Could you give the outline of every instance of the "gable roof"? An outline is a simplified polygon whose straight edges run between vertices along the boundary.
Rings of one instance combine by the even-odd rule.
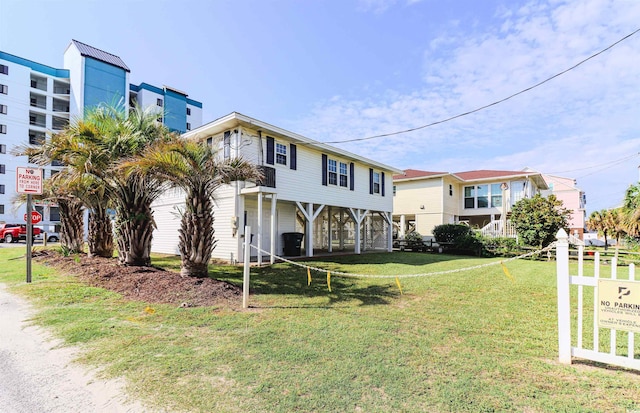
[[[537,172],[515,171],[491,170],[475,170],[473,171],[457,172],[452,175],[454,175],[465,181],[469,181],[507,177],[511,178],[515,176],[529,176],[538,174]]]
[[[117,56],[81,42],[76,40],[72,40],[72,44],[78,49],[82,56],[94,58],[95,59],[112,65],[123,69],[128,72],[130,72],[130,70],[121,58]]]
[[[406,169],[403,174],[393,176],[394,181],[413,180],[433,178],[445,176],[449,176],[463,182],[494,181],[502,179],[525,178],[531,178],[539,189],[548,189],[548,186],[541,173],[529,170],[521,171],[487,170],[477,170],[452,173],[442,172],[433,172],[410,169]]]
[[[448,172],[434,172],[426,171],[411,169],[407,169],[403,171],[403,174],[398,174],[393,176],[394,180],[414,179],[432,177],[448,175]]]

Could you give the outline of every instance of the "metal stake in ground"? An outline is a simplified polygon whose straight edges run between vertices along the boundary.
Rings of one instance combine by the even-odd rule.
[[[244,246],[244,261],[243,284],[243,307],[244,309],[248,308],[249,289],[250,279],[250,254],[251,226],[245,226],[244,235],[245,239]],[[260,254],[260,250],[258,253]]]

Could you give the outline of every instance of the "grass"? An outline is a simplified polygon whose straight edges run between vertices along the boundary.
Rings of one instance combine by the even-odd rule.
[[[252,269],[251,308],[245,312],[222,308],[183,308],[126,301],[116,294],[87,286],[39,265],[34,265],[33,284],[24,284],[24,260],[14,259],[25,252],[14,249],[1,249],[0,280],[35,303],[39,311],[33,322],[50,327],[68,343],[83,347],[83,363],[106,366],[106,375],[127,377],[131,394],[153,405],[167,406],[176,411],[211,412],[418,412],[550,412],[624,412],[640,409],[640,376],[636,372],[578,361],[568,367],[557,362],[555,263],[518,260],[506,264],[515,281],[509,280],[499,266],[430,277],[401,278],[402,295],[394,279],[357,279],[332,276],[330,293],[325,274],[312,273],[313,281],[308,287],[306,270],[284,264]],[[317,259],[310,264],[335,271],[375,274],[415,274],[467,267],[492,261],[436,254],[392,253]],[[241,284],[242,268],[219,266],[210,268],[214,277]],[[169,268],[179,268],[179,261],[171,257],[156,257],[153,264]]]

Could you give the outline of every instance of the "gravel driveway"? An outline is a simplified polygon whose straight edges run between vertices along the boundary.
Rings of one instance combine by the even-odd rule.
[[[56,341],[43,329],[29,325],[28,319],[34,314],[28,303],[18,297],[7,292],[6,286],[0,283],[0,409],[3,413],[94,412],[106,413],[135,412],[152,412],[136,402],[127,402],[122,382],[96,379],[95,374],[85,368],[73,363],[74,356],[79,351],[77,348],[59,347],[60,341]]]

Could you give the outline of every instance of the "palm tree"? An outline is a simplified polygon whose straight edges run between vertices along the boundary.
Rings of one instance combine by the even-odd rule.
[[[616,241],[615,252],[615,258],[618,258],[619,252],[620,240],[627,234],[626,215],[623,208],[616,208],[608,211],[608,214],[605,220],[605,224],[608,228],[608,231],[611,235]]]
[[[591,213],[586,223],[588,229],[593,231],[597,231],[598,235],[602,235],[604,237],[605,245],[605,251],[608,247],[608,227],[604,224],[609,211],[604,209],[599,211],[595,211]]]
[[[42,165],[47,165],[56,160],[66,166],[49,180],[58,193],[71,194],[89,210],[88,246],[89,256],[95,255],[105,257],[113,257],[113,234],[111,222],[106,212],[109,201],[104,182],[95,172],[95,165],[100,165],[101,152],[97,150],[103,131],[99,130],[98,125],[88,120],[76,120],[69,124],[62,132],[53,134],[44,144],[18,148],[19,155],[26,155],[30,157],[30,161]],[[82,223],[82,215],[80,215],[80,223]],[[68,215],[61,211],[62,216]],[[82,240],[82,232],[79,239]]]
[[[238,180],[257,179],[262,176],[254,165],[241,159],[221,160],[217,153],[203,142],[182,139],[177,137],[170,141],[160,142],[150,147],[138,158],[125,165],[126,168],[136,170],[142,175],[154,175],[171,182],[171,186],[182,189],[185,193],[185,209],[182,213],[179,235],[179,248],[182,260],[181,271],[182,276],[208,277],[208,267],[212,251],[215,247],[213,201],[216,190],[223,184]]]
[[[640,184],[635,185],[632,185],[627,189],[622,207],[624,212],[626,230],[628,234],[633,237],[640,237]]]

